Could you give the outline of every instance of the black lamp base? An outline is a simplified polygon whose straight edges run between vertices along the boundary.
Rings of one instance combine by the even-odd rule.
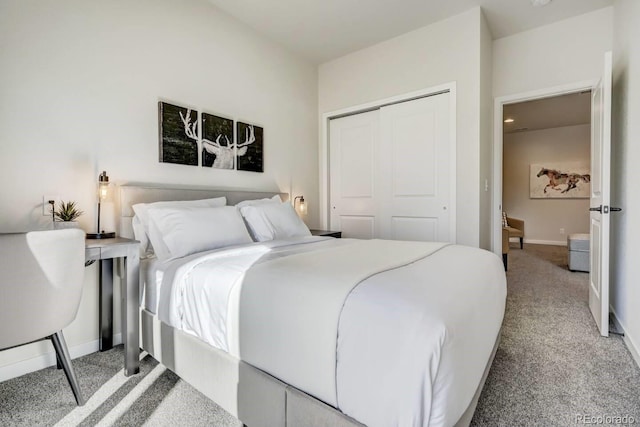
[[[115,232],[106,232],[102,231],[104,232],[94,233],[87,233],[86,236],[87,239],[102,239],[113,238],[117,237]]]

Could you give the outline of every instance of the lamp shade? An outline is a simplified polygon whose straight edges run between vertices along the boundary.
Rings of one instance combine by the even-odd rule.
[[[306,215],[308,206],[304,198],[304,196],[296,196],[294,199],[294,207],[296,211],[300,215]]]
[[[109,184],[109,178],[106,174],[106,170],[102,172],[99,177],[98,194],[99,199],[102,201],[106,200],[108,196]]]

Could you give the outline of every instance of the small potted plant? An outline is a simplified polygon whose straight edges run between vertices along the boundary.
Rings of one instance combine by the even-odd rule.
[[[79,228],[79,223],[75,220],[84,213],[77,207],[76,202],[72,201],[65,202],[61,201],[56,210],[55,205],[52,205],[52,213],[54,221],[54,229]]]

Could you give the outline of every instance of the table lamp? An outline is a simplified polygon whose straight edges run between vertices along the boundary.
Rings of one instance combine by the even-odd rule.
[[[106,173],[104,170],[99,176],[98,185],[98,204],[97,227],[97,233],[87,233],[87,239],[98,239],[115,238],[115,232],[106,232],[100,229],[101,203],[102,201],[107,199],[109,188],[109,178]]]

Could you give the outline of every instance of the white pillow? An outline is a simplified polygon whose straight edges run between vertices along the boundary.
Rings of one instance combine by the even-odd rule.
[[[140,247],[140,258],[143,259],[151,257],[154,255],[153,249],[150,245],[147,232],[146,233],[145,228],[137,215],[134,215],[132,222],[132,227],[134,234],[134,238],[140,242],[139,249]]]
[[[152,208],[148,210],[150,229],[149,239],[156,250],[156,255],[159,259],[164,260],[182,257],[190,254],[228,246],[253,242],[237,209],[231,206],[207,208],[197,207],[175,208]]]
[[[243,217],[247,223],[253,236],[256,241],[263,241],[288,238],[293,237],[310,236],[311,234],[304,222],[297,215],[292,205],[288,202],[281,203],[266,203],[242,207],[240,211]]]
[[[242,201],[236,204],[236,208],[240,209],[246,206],[250,206],[257,205],[265,203],[281,203],[282,201],[280,195],[274,195],[273,197],[260,199],[248,200]]]
[[[153,255],[155,251],[153,246],[149,239],[149,220],[148,211],[150,208],[193,207],[215,207],[226,206],[227,201],[225,196],[216,198],[196,200],[178,201],[163,201],[151,203],[143,203],[132,205],[135,215],[132,224],[136,240],[140,241],[141,257]]]

